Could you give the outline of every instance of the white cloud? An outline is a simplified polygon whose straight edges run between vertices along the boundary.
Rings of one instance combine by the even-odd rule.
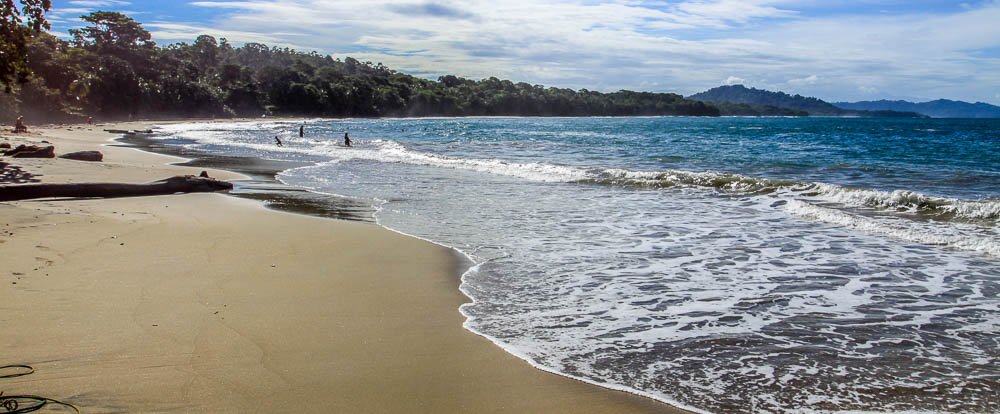
[[[294,33],[263,33],[240,31],[222,30],[191,25],[170,23],[150,23],[143,25],[149,30],[155,40],[161,44],[184,42],[190,43],[199,36],[206,34],[229,40],[236,39],[241,43],[254,42],[267,44],[271,46],[287,47],[299,49],[306,49],[301,45],[287,40],[298,35]]]
[[[858,90],[862,93],[868,95],[873,95],[878,93],[879,89],[875,87],[863,85],[858,87]]]
[[[218,13],[219,18],[207,23],[147,21],[157,42],[192,41],[197,34],[212,34],[237,44],[254,41],[385,63],[396,69],[432,78],[447,73],[474,78],[493,76],[554,86],[603,90],[652,88],[689,95],[725,83],[745,83],[752,78],[756,87],[771,89],[786,88],[832,100],[849,100],[868,95],[856,85],[866,85],[888,93],[998,101],[982,85],[1000,85],[1000,59],[978,56],[969,51],[1000,48],[1000,2],[990,2],[949,14],[808,17],[794,8],[802,2],[790,0],[694,0],[671,2],[644,0],[563,0],[547,2],[528,0],[257,0],[249,1],[220,0],[189,3]]]
[[[816,74],[803,78],[791,79],[786,83],[793,86],[814,85],[819,82],[819,78]]]
[[[765,4],[774,2],[698,1],[667,5],[648,5],[632,1],[582,2],[567,1],[544,3],[527,0],[496,1],[492,0],[448,1],[413,3],[409,13],[400,13],[399,3],[387,1],[272,0],[268,1],[202,1],[191,3],[197,6],[224,10],[228,17],[217,21],[220,31],[252,32],[264,26],[269,34],[280,30],[304,35],[285,41],[339,56],[347,55],[383,62],[395,68],[434,76],[449,73],[475,78],[499,76],[536,83],[609,90],[655,84],[664,90],[678,91],[677,78],[688,72],[700,77],[699,86],[717,82],[719,75],[699,73],[700,61],[725,61],[735,55],[762,58],[756,51],[767,46],[748,39],[727,39],[687,41],[671,35],[672,31],[725,27],[761,18],[786,18],[795,14]],[[245,39],[229,38],[237,42]]]
[[[702,25],[725,26],[731,23],[745,23],[757,18],[771,18],[792,17],[797,14],[793,11],[770,6],[781,2],[776,1],[746,0],[702,0],[681,2],[674,8],[688,18],[700,19]]]
[[[50,15],[73,15],[84,14],[88,13],[92,11],[92,9],[84,8],[62,8],[51,11]]]
[[[986,99],[980,85],[1000,85],[1000,59],[978,56],[973,51],[1000,47],[1000,25],[994,24],[1000,16],[1000,2],[992,2],[983,7],[954,14],[934,15],[916,15],[812,19],[808,21],[793,21],[755,34],[755,38],[777,44],[787,56],[799,59],[798,63],[782,62],[790,69],[802,69],[820,74],[823,85],[814,85],[809,91],[851,100],[849,85],[877,85],[884,92],[900,95],[914,95],[929,99],[944,97],[971,100]]]
[[[745,84],[747,83],[746,79],[734,76],[728,76],[722,83],[725,85],[730,85]]]
[[[69,3],[76,6],[89,7],[105,7],[126,6],[132,3],[128,1],[114,0],[75,0],[73,1],[69,1]]]

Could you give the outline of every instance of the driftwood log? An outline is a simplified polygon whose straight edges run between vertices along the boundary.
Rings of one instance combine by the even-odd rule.
[[[33,184],[0,186],[0,201],[11,201],[42,198],[107,198],[162,195],[196,192],[212,192],[232,189],[234,184],[208,177],[203,173],[204,177],[189,176],[177,176],[166,179],[145,184],[105,183],[50,184]]]
[[[55,158],[54,146],[50,146],[24,145],[23,144],[2,153],[3,155],[18,158]]]
[[[68,153],[58,156],[58,158],[69,159],[73,160],[95,162],[99,162],[103,160],[103,154],[98,151],[80,151],[76,152]]]

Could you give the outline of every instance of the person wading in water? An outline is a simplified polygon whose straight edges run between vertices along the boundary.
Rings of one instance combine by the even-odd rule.
[[[348,147],[351,147],[351,141],[347,132],[345,132],[344,139],[344,145]]]

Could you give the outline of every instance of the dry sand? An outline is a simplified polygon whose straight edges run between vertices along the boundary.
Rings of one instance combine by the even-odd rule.
[[[450,250],[368,224],[345,222],[272,211],[258,203],[215,193],[103,200],[49,200],[0,203],[0,364],[31,364],[35,374],[0,380],[0,390],[7,394],[35,394],[70,402],[86,413],[129,412],[558,413],[604,413],[679,412],[663,403],[542,372],[464,329],[457,307],[468,299],[458,291],[457,268],[461,264]],[[49,128],[29,137],[6,135],[16,142],[50,140],[59,153],[97,148],[106,154],[103,164],[57,159],[7,159],[46,182],[147,182],[179,174],[195,174],[201,170],[164,165],[177,159],[119,147],[98,147],[114,137],[97,127]],[[213,177],[240,179],[231,172],[208,170]],[[136,124],[102,128],[138,128]]]

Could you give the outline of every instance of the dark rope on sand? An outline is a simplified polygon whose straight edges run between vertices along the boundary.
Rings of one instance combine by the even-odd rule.
[[[80,414],[80,410],[74,405],[53,399],[34,395],[5,395],[0,391],[0,413],[9,414],[17,414],[33,412],[41,409],[49,404],[66,407]],[[34,368],[28,365],[15,364],[11,365],[0,366],[0,372],[6,369],[22,369],[27,371],[0,375],[0,379],[17,377],[29,375],[35,372]]]

